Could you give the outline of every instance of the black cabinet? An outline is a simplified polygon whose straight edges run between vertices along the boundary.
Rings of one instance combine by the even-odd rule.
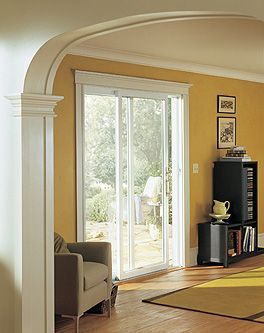
[[[224,201],[228,200],[230,203],[230,208],[228,212],[231,214],[230,221],[232,223],[243,223],[247,221],[253,221],[257,222],[257,212],[258,208],[257,205],[258,201],[257,184],[257,162],[245,162],[218,161],[214,162],[213,175],[213,199]]]
[[[206,222],[198,224],[198,252],[197,261],[198,265],[205,263],[218,263],[228,267],[229,264],[248,257],[263,253],[264,251],[258,247],[255,222],[251,225],[247,224],[248,225],[236,224],[215,224],[211,222]],[[246,228],[248,228],[247,235],[249,236],[246,236]]]
[[[229,265],[228,264],[227,251],[227,234],[228,230],[227,225],[220,225],[209,223],[200,223],[198,226],[198,254],[197,261],[198,265],[206,262],[210,262],[221,263],[225,266]]]
[[[221,263],[226,267],[231,263],[244,258],[262,253],[264,251],[258,247],[258,217],[257,170],[257,162],[251,161],[247,162],[233,161],[219,161],[214,162],[213,177],[213,199],[230,202],[230,208],[228,212],[232,216],[227,220],[228,224],[219,224],[212,222],[200,223],[198,226],[198,251],[197,264],[209,262]]]

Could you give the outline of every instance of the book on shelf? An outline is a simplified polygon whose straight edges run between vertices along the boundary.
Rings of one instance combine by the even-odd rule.
[[[247,219],[249,220],[253,219],[254,210],[254,206],[253,202],[254,196],[253,188],[254,188],[253,168],[251,167],[247,167],[246,170],[247,184],[246,182],[247,188],[247,203],[246,207],[247,211]]]
[[[250,252],[254,251],[254,249],[255,245],[254,247],[255,241],[255,228],[253,229],[254,228],[251,229],[252,237],[251,235],[252,238],[250,246]]]
[[[231,151],[233,152],[237,151],[241,152],[242,151],[246,151],[246,148],[243,146],[233,146],[227,151],[230,152],[228,151],[232,152]]]
[[[231,256],[239,255],[242,253],[241,238],[241,230],[239,229],[230,229],[228,235],[228,255]]]
[[[251,252],[255,250],[256,232],[256,228],[251,226],[245,226],[244,229],[245,230],[243,244],[243,252]]]
[[[243,252],[247,252],[247,248],[249,236],[248,233],[249,235],[249,228],[247,227],[245,227],[245,230],[243,244]]]
[[[242,146],[234,146],[228,149],[227,150],[227,154],[247,154],[247,152],[246,147]]]
[[[235,254],[234,243],[233,233],[229,231],[228,236],[228,254],[229,256],[233,256]]]
[[[227,152],[226,155],[226,157],[247,157],[248,155],[247,156],[246,152]]]
[[[251,157],[247,154],[246,148],[243,146],[234,146],[229,149],[227,149],[226,156],[220,158],[220,160],[227,161],[251,161]]]
[[[223,156],[225,157],[221,157],[220,160],[221,161],[233,161],[231,162],[235,161],[244,162],[251,161],[251,157],[249,156],[239,157]]]
[[[228,255],[233,257],[234,256],[238,255],[236,254],[234,248],[231,249],[228,249]]]

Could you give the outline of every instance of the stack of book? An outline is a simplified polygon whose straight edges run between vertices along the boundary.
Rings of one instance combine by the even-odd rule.
[[[230,160],[235,161],[233,160],[242,161],[251,161],[251,157],[248,155],[246,150],[244,146],[234,146],[227,150],[226,156],[221,158],[221,160]]]
[[[242,253],[241,238],[241,230],[239,229],[233,229],[228,231],[228,256],[234,256],[239,255]]]
[[[248,167],[247,170],[247,218],[248,220],[252,220],[253,218],[253,212],[254,214],[253,207],[253,169],[252,167]]]
[[[243,249],[243,252],[251,252],[255,250],[256,232],[256,228],[251,226],[245,226],[244,229],[245,233],[244,231]]]

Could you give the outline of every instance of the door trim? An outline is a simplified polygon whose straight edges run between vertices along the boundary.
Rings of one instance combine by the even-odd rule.
[[[125,76],[121,75],[107,74],[93,72],[89,72],[76,70],[75,73],[75,83],[77,84],[98,86],[105,87],[110,87],[118,89],[124,89],[140,91],[150,91],[159,93],[172,94],[184,94],[188,95],[189,89],[192,85],[185,83],[181,83],[163,80],[157,80]]]

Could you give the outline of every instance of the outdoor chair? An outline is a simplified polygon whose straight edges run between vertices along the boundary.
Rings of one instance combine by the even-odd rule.
[[[135,215],[136,223],[139,224],[145,224],[145,215],[149,214],[149,213],[153,208],[154,210],[154,216],[156,216],[156,211],[160,206],[161,205],[160,200],[162,184],[162,182],[161,184],[162,178],[159,176],[153,177],[155,176],[149,176],[146,183],[145,187],[141,195],[135,196]]]

